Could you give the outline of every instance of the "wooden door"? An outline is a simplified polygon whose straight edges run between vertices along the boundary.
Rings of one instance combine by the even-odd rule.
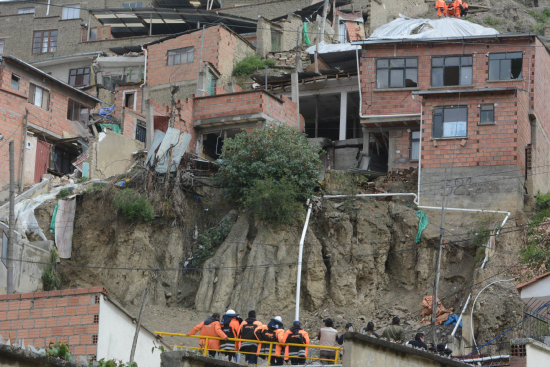
[[[41,181],[42,175],[46,173],[49,165],[50,155],[50,145],[46,142],[38,140],[37,143],[36,155],[35,166],[35,172],[34,179],[35,183],[39,183]]]

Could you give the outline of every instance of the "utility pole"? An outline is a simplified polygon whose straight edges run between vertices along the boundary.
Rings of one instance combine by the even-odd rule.
[[[9,171],[10,175],[9,198],[9,224],[7,258],[7,294],[11,294],[14,293],[14,274],[13,259],[15,236],[15,217],[14,213],[15,197],[15,174],[14,169],[15,165],[14,152],[14,141],[9,141]]]
[[[440,231],[440,235],[437,258],[435,271],[434,284],[433,294],[432,313],[431,319],[432,327],[432,339],[435,347],[437,344],[436,326],[436,322],[438,291],[440,274],[440,270],[442,251],[444,231],[445,215],[445,209],[447,197],[447,182],[446,167],[445,170],[445,174],[443,199],[442,203],[441,216]]]
[[[134,360],[135,352],[141,325],[142,314],[146,303],[147,297],[149,291],[149,287],[146,287],[146,288],[144,292],[143,298],[138,317],[136,324],[136,329],[132,345],[131,352],[129,360],[130,363],[135,361]]]

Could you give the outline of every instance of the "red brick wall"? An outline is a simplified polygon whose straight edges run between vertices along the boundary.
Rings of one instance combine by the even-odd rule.
[[[395,141],[395,158],[394,162],[390,162],[393,169],[405,169],[418,166],[418,161],[411,161],[410,158],[411,141],[410,138],[411,134],[409,130],[390,130],[389,135],[389,139]],[[396,153],[397,150],[400,153]]]
[[[105,289],[100,287],[92,288],[70,289],[60,291],[40,292],[5,295],[0,295],[0,334],[4,340],[11,339],[12,343],[24,341],[25,346],[32,345],[37,348],[47,348],[50,342],[60,341],[69,344],[71,354],[77,359],[81,356],[87,360],[96,355],[99,317],[99,296],[106,293]]]
[[[130,86],[118,86],[115,90],[115,108],[113,112],[113,116],[120,118],[122,115],[122,111],[124,107],[124,92],[131,91],[135,91],[135,100],[136,109],[130,108],[135,111],[142,112],[142,89],[137,85],[132,85]]]
[[[501,165],[521,165],[518,161],[520,157],[518,153],[518,103],[513,92],[497,94],[472,94],[460,97],[460,101],[456,100],[452,101],[446,96],[431,96],[424,99],[422,139],[422,168],[437,168],[444,167],[449,163],[456,167],[486,166]],[[454,105],[468,106],[467,138],[437,139],[432,138],[433,107],[450,105],[454,101]],[[479,125],[480,115],[479,103],[495,103],[495,125]]]

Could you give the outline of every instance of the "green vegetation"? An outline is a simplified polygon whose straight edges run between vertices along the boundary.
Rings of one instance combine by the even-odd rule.
[[[77,183],[84,183],[90,180],[90,178],[88,177],[80,177],[77,181]]]
[[[503,24],[503,21],[500,20],[495,18],[487,17],[484,20],[484,22],[488,25],[495,26]]]
[[[49,291],[53,290],[60,289],[61,284],[61,280],[57,271],[56,266],[58,259],[58,255],[56,249],[52,248],[50,251],[50,260],[45,269],[41,279],[42,279],[43,288],[45,291]]]
[[[61,189],[56,196],[56,198],[60,199],[68,197],[70,194],[71,196],[71,190],[67,188],[63,188],[65,189]]]
[[[272,67],[276,64],[274,60],[263,59],[257,55],[249,56],[237,63],[233,71],[233,75],[238,76],[248,76],[252,74],[256,71],[260,69],[264,69],[266,65],[268,67]]]
[[[288,223],[291,219],[282,217],[294,211],[297,207],[296,203],[304,202],[313,195],[319,173],[320,161],[318,153],[309,145],[305,135],[290,127],[275,125],[270,126],[260,126],[249,132],[238,133],[234,138],[225,140],[223,150],[220,159],[220,166],[215,178],[225,189],[225,197],[239,202],[263,219],[276,217],[278,223]],[[260,207],[262,199],[269,209]],[[268,215],[268,210],[275,211]],[[282,193],[286,189],[289,193]]]
[[[103,358],[100,360],[95,362],[90,360],[89,367],[138,367],[137,363],[135,362],[127,362],[125,363],[121,361],[113,360],[115,359],[106,360]]]
[[[135,190],[130,188],[126,188],[116,194],[114,201],[115,208],[129,221],[133,221],[139,218],[143,219],[145,221],[150,221],[153,219],[154,215],[152,206],[147,199]]]
[[[475,256],[475,262],[481,262],[485,257],[486,247],[488,243],[492,231],[497,229],[492,224],[494,219],[489,216],[484,216],[478,220],[473,230],[470,231],[468,237],[472,239],[472,243],[473,247],[476,251]]]
[[[221,221],[218,225],[207,229],[199,235],[199,242],[200,244],[193,260],[193,265],[200,265],[204,263],[204,261],[214,255],[215,250],[220,246],[227,237],[230,231],[233,224],[231,220],[227,219]]]
[[[67,361],[74,361],[70,353],[68,345],[58,341],[54,343],[50,342],[48,349],[46,351],[46,355],[49,357],[59,358],[64,360]]]
[[[537,22],[536,24],[532,26],[532,31],[538,34],[542,34],[544,32],[544,28],[549,25],[550,25],[550,9],[546,8],[541,12],[537,12],[533,10],[528,10],[528,14],[532,16]]]
[[[521,262],[534,269],[549,268],[550,266],[550,235],[547,231],[547,226],[545,225],[550,215],[550,192],[545,194],[538,194],[536,198],[535,212],[529,223],[529,229],[526,236],[526,247],[520,251],[521,258]]]

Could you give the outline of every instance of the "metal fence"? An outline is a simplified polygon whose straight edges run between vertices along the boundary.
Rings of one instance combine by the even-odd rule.
[[[194,350],[204,356],[209,356],[209,352],[243,354],[257,355],[267,361],[267,365],[271,365],[273,358],[278,357],[286,360],[299,359],[303,361],[302,365],[309,364],[319,364],[321,363],[331,365],[341,366],[341,362],[340,355],[343,349],[342,347],[321,346],[321,345],[282,343],[234,338],[228,338],[229,341],[254,343],[263,346],[268,344],[269,347],[266,353],[260,352],[254,353],[235,350],[222,350],[208,347],[210,340],[225,340],[221,338],[209,336],[191,335],[179,333],[163,332],[157,331],[154,333],[162,337],[165,336],[181,338],[187,338],[200,339],[199,346],[195,347],[186,345],[170,345],[175,350]],[[305,357],[287,356],[283,353],[286,346],[295,346],[308,348],[309,352]],[[335,358],[324,358],[311,356],[311,350],[320,350],[335,351]],[[281,354],[276,354],[276,346],[281,346],[283,351]]]

